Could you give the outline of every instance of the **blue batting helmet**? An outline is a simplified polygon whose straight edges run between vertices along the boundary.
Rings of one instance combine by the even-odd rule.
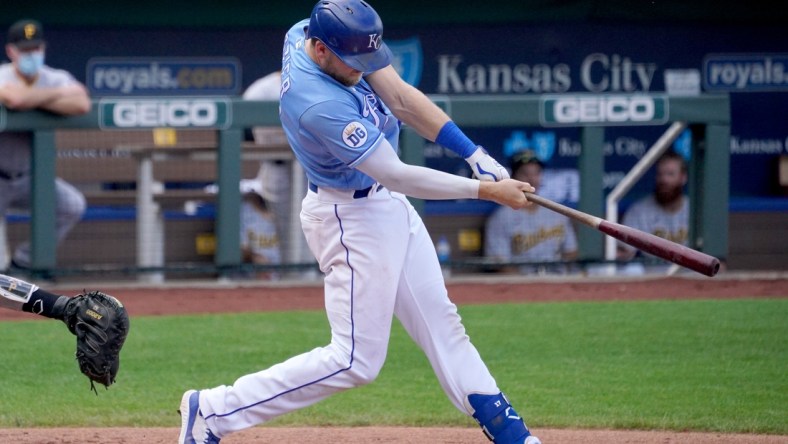
[[[307,38],[317,38],[322,42],[347,65],[355,69],[366,73],[376,71],[390,64],[392,57],[391,51],[383,41],[383,24],[378,14],[369,4],[361,0],[321,0],[313,7],[307,32]]]

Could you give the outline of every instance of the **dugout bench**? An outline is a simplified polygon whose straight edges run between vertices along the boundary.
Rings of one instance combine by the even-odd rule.
[[[656,121],[637,124],[662,124],[673,121],[681,121],[700,129],[693,141],[690,196],[695,204],[691,210],[690,238],[692,247],[724,259],[728,253],[728,194],[730,107],[728,95],[703,95],[696,97],[670,97],[663,94],[565,94],[561,95],[522,95],[431,96],[432,100],[441,107],[462,127],[566,125],[581,127],[581,144],[583,148],[578,160],[581,193],[578,210],[602,217],[604,202],[600,185],[604,167],[604,127],[620,125],[615,121],[575,121],[564,124],[550,114],[560,102],[608,104],[613,100],[626,103],[649,102],[661,113]],[[216,230],[217,248],[213,263],[219,271],[241,265],[239,230],[241,162],[243,130],[256,126],[279,125],[277,102],[245,101],[239,98],[201,99],[202,103],[214,101],[223,120],[200,128],[216,130],[216,167],[219,192],[216,198]],[[9,112],[0,106],[0,129],[34,132],[33,168],[32,261],[34,269],[46,271],[55,267],[54,220],[54,179],[56,171],[55,129],[102,129],[115,132],[118,126],[106,129],[108,116],[99,113],[101,102],[95,101],[91,113],[76,117],[64,117],[38,111]],[[411,128],[403,127],[401,150],[403,159],[410,164],[424,164],[423,153],[424,140],[414,134]],[[581,260],[602,260],[602,235],[582,226],[579,235]],[[115,104],[139,99],[123,98],[114,100]],[[177,98],[158,98],[153,100],[164,103]],[[423,210],[423,203],[413,200],[417,209]],[[153,129],[139,123],[135,129]]]
[[[217,164],[217,132],[213,130],[179,130],[163,128],[149,131],[58,130],[55,135],[57,154],[56,174],[82,191],[90,208],[135,209],[136,253],[136,265],[142,269],[162,269],[168,262],[165,252],[168,241],[165,226],[165,211],[194,215],[199,205],[216,204],[217,193],[206,190],[205,185],[218,181]],[[293,161],[292,150],[286,145],[260,145],[253,142],[243,142],[241,154],[241,176],[249,180],[257,175],[261,161],[271,160]],[[154,271],[143,275],[145,281],[160,282],[165,277],[162,271]]]

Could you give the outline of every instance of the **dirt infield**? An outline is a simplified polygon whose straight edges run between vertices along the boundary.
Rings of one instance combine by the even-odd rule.
[[[222,440],[222,444],[369,444],[374,443],[419,444],[480,444],[489,443],[479,430],[467,428],[411,428],[401,427],[325,428],[300,428],[258,427],[240,432]],[[788,437],[756,435],[678,432],[590,430],[536,429],[538,435],[544,444],[782,444],[788,443]],[[171,428],[149,428],[143,429],[131,428],[85,429],[58,428],[54,429],[0,429],[0,442],[6,443],[47,444],[171,444],[177,441],[179,430]]]
[[[500,302],[545,302],[667,299],[711,299],[753,297],[788,297],[788,278],[782,274],[764,277],[668,278],[612,280],[598,279],[543,280],[501,279],[483,281],[458,279],[449,284],[449,296],[458,304],[476,304]],[[321,309],[323,305],[323,289],[319,284],[291,285],[280,283],[253,286],[211,282],[163,286],[122,284],[103,284],[96,287],[70,284],[45,289],[69,296],[87,290],[98,289],[114,295],[124,301],[131,316],[171,315],[195,313]],[[442,443],[465,444],[488,442],[477,428],[403,428],[398,427],[314,428],[256,427],[221,440],[228,443],[291,443],[312,444],[339,443],[350,444],[373,443]],[[533,427],[534,431],[545,443],[632,444],[788,444],[788,436],[780,436],[654,431],[584,430],[544,429]],[[106,429],[59,428],[55,429],[0,429],[0,442],[61,444],[94,443],[171,443],[177,440],[178,428],[110,428]],[[0,321],[42,319],[30,314],[0,309]]]
[[[686,299],[724,299],[748,297],[788,297],[788,274],[779,273],[765,277],[723,277],[707,278],[683,277],[627,279],[592,279],[574,278],[561,280],[553,279],[536,280],[513,277],[457,278],[448,284],[450,298],[458,305],[509,302],[545,302]],[[57,294],[74,295],[86,290],[100,290],[115,296],[123,301],[131,316],[140,316],[253,311],[318,310],[323,308],[323,289],[320,283],[301,285],[281,282],[255,285],[235,282],[219,283],[209,282],[162,285],[130,284],[67,284],[44,288]],[[27,313],[0,310],[0,321],[17,319],[31,320],[43,318]]]

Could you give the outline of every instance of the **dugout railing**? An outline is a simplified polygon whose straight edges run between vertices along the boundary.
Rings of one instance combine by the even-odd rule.
[[[582,148],[577,163],[580,178],[578,210],[600,217],[605,217],[605,198],[603,190],[605,128],[614,126],[665,125],[674,122],[684,122],[692,131],[688,190],[691,203],[690,211],[689,246],[724,260],[728,253],[728,223],[730,144],[730,103],[728,94],[709,94],[687,97],[676,97],[660,94],[566,94],[562,95],[522,96],[480,95],[432,96],[433,101],[443,108],[459,125],[466,127],[579,127]],[[581,224],[578,228],[579,261],[602,262],[606,260],[603,234]],[[411,164],[424,164],[423,147],[426,142],[406,127],[401,145],[404,159]],[[423,202],[413,200],[417,208],[424,208]]]
[[[581,128],[581,152],[578,159],[580,182],[579,210],[604,217],[604,199],[602,181],[604,170],[603,147],[606,127],[623,125],[659,125],[677,121],[685,122],[692,130],[692,155],[689,190],[691,201],[690,246],[724,260],[728,247],[728,196],[730,117],[730,105],[728,95],[703,95],[695,97],[671,97],[663,95],[601,95],[568,94],[537,96],[430,96],[462,127],[573,126]],[[12,112],[0,106],[0,131],[33,131],[31,238],[32,267],[35,273],[46,273],[56,270],[54,195],[54,178],[56,174],[55,134],[57,130],[149,130],[165,127],[181,130],[198,129],[217,130],[216,173],[219,190],[216,198],[215,253],[211,262],[216,271],[233,270],[241,266],[239,223],[240,195],[237,187],[241,178],[243,133],[252,126],[279,125],[277,102],[245,101],[239,98],[199,98],[208,111],[198,109],[189,121],[188,110],[166,116],[166,109],[199,99],[167,97],[147,100],[154,103],[152,116],[125,116],[117,108],[132,109],[143,100],[130,98],[95,101],[90,113],[76,117],[64,117],[38,111]],[[604,261],[603,235],[587,227],[581,227],[578,236],[581,261]],[[401,152],[405,162],[424,165],[423,148],[426,142],[406,126],[402,133]],[[158,273],[167,268],[167,263],[150,267],[138,262],[139,273]],[[413,200],[418,210],[423,211],[423,202]]]

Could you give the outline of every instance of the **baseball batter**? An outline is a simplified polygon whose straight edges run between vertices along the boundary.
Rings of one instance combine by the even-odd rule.
[[[21,20],[9,27],[6,54],[12,62],[0,65],[0,103],[10,109],[18,110],[41,109],[64,115],[84,114],[90,110],[91,102],[84,87],[68,72],[44,65],[45,45],[41,24],[34,20]],[[32,134],[28,132],[0,132],[0,218],[4,218],[9,208],[29,209],[31,204],[30,166]],[[59,243],[81,218],[86,206],[84,196],[75,188],[61,179],[55,178],[56,206],[56,239]],[[30,243],[23,243],[14,251],[13,262],[22,267],[30,266]],[[5,248],[0,248],[0,270],[6,267],[9,261]]]
[[[428,358],[445,394],[460,411],[474,418],[494,443],[539,444],[510,404],[466,334],[454,304],[449,300],[433,243],[423,223],[405,195],[426,199],[485,199],[520,209],[528,204],[523,191],[535,191],[528,183],[510,179],[505,169],[474,143],[424,95],[403,81],[391,65],[392,54],[382,39],[383,26],[379,17],[369,4],[360,0],[320,0],[309,18],[298,23],[287,32],[283,51],[280,117],[288,139],[309,180],[309,190],[302,202],[301,222],[307,242],[325,276],[325,306],[332,333],[330,343],[261,371],[241,377],[230,386],[185,391],[181,401],[182,426],[179,443],[215,443],[228,434],[272,420],[278,416],[313,404],[337,392],[370,383],[376,378],[385,361],[393,316],[397,317]],[[411,126],[423,136],[457,152],[467,160],[479,181],[401,163],[396,152],[401,121]]]

